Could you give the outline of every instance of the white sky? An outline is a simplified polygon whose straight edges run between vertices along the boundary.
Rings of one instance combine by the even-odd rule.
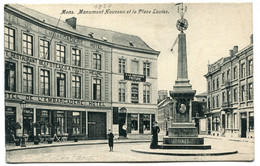
[[[189,78],[194,90],[197,90],[197,94],[206,91],[206,80],[203,75],[207,73],[207,66],[208,62],[213,63],[220,58],[225,56],[229,56],[229,49],[232,49],[234,45],[239,45],[239,50],[250,44],[250,36],[252,33],[252,5],[249,3],[232,3],[226,4],[220,3],[211,4],[207,3],[203,4],[200,3],[196,4],[187,3],[187,12],[185,16],[189,23],[189,27],[185,32],[187,37],[188,71]],[[159,9],[169,10],[169,14],[129,14],[100,14],[92,15],[88,14],[78,15],[79,9],[90,10],[95,9],[93,4],[77,5],[68,4],[58,5],[25,5],[28,7],[39,11],[54,17],[59,18],[62,9],[71,10],[76,14],[68,14],[60,16],[62,20],[73,16],[77,17],[77,23],[81,25],[113,30],[120,32],[139,36],[152,48],[161,52],[158,59],[158,90],[162,89],[171,90],[177,77],[177,44],[173,52],[169,51],[179,32],[176,28],[176,22],[180,17],[173,3],[169,4],[144,4],[112,4],[110,10],[124,10],[133,9],[137,10],[142,9],[148,10]]]

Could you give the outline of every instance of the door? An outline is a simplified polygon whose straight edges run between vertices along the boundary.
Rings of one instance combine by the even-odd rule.
[[[29,136],[28,140],[31,141],[33,141],[34,134],[33,133],[33,109],[26,109],[25,111],[24,109],[23,122],[23,133],[28,135]]]
[[[91,139],[106,139],[106,129],[107,131],[106,124],[106,113],[100,112],[88,112],[88,138]]]
[[[247,124],[247,119],[246,118],[242,118],[241,121],[241,138],[246,138],[246,134]]]
[[[119,136],[125,136],[125,131],[122,129],[124,128],[122,128],[126,121],[126,113],[119,113],[119,121],[118,119],[119,125]]]

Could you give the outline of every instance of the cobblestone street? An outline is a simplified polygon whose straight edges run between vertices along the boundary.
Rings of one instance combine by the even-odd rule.
[[[65,146],[44,148],[12,151],[7,151],[6,156],[6,161],[9,162],[74,162],[147,162],[156,161],[154,162],[163,161],[250,161],[254,159],[254,142],[247,142],[224,140],[209,138],[205,138],[205,144],[211,144],[213,149],[220,146],[227,148],[239,150],[237,154],[228,155],[220,156],[169,156],[163,155],[145,154],[132,152],[130,148],[137,147],[142,147],[146,148],[149,144],[148,142],[144,143],[115,143],[114,152],[109,152],[109,148],[107,144],[86,145],[72,146]]]

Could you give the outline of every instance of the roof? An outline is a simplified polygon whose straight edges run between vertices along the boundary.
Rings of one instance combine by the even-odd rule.
[[[201,93],[194,96],[200,97],[204,97],[205,96],[206,97],[207,96],[207,92],[202,92],[204,93]]]
[[[55,28],[56,26],[60,29],[75,33],[75,34],[89,38],[90,38],[88,34],[93,33],[93,38],[104,42],[104,38],[106,39],[106,43],[110,43],[130,48],[140,49],[152,52],[155,54],[159,54],[160,52],[153,49],[146,44],[140,37],[133,35],[118,32],[110,30],[103,29],[90,27],[81,25],[77,25],[75,29],[70,26],[66,21],[60,20],[51,16],[45,14],[18,4],[7,4],[9,5],[5,5],[5,8],[11,9],[13,11],[21,15],[21,14],[25,14],[27,18],[30,18],[37,21],[41,22],[42,24],[49,25],[53,26]],[[134,43],[131,47],[130,43]],[[58,27],[57,25],[58,22]]]

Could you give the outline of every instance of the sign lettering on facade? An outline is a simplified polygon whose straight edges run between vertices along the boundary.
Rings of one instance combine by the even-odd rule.
[[[139,82],[146,82],[146,76],[144,75],[135,74],[129,73],[124,73],[124,80],[129,80]]]
[[[106,106],[104,102],[94,101],[88,101],[77,99],[58,98],[52,97],[47,97],[28,95],[19,94],[6,92],[5,95],[5,99],[22,100],[33,101],[47,103],[67,104],[72,105],[76,105],[81,106],[85,105],[92,106]]]

